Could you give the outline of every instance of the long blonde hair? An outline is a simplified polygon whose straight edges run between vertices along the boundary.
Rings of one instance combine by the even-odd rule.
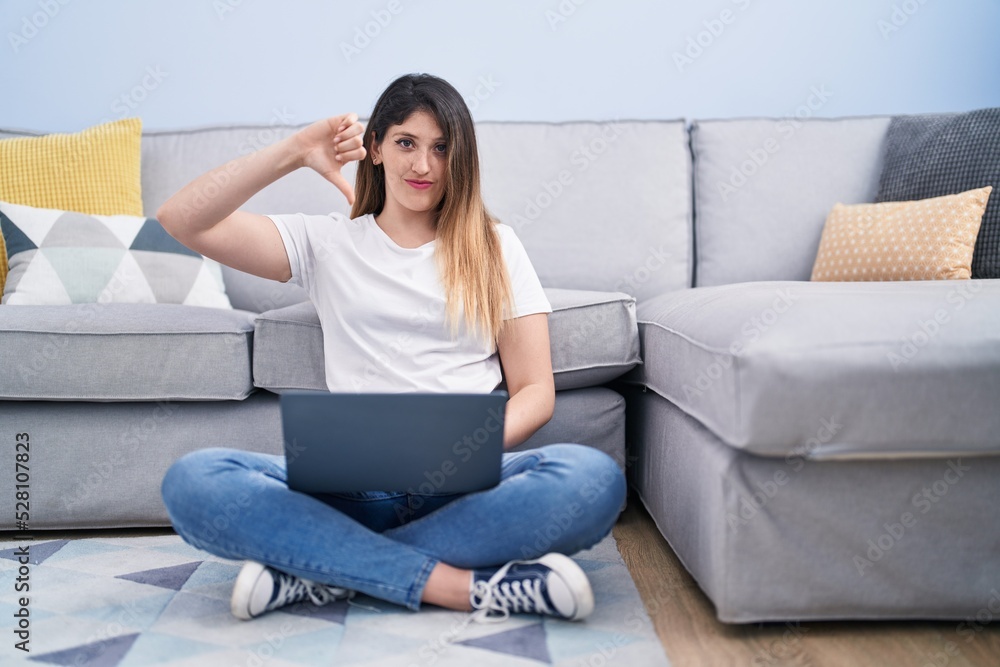
[[[504,316],[513,317],[513,299],[509,276],[494,218],[487,210],[481,196],[479,160],[474,124],[468,108],[458,91],[443,79],[427,74],[407,74],[391,83],[377,101],[365,132],[364,145],[368,154],[358,165],[355,188],[356,199],[351,212],[351,218],[382,212],[386,196],[385,174],[381,165],[375,165],[371,159],[373,143],[382,143],[390,126],[402,124],[415,111],[426,111],[434,116],[445,138],[447,154],[446,180],[443,198],[438,208],[435,249],[435,256],[446,295],[446,314],[453,336],[459,324],[459,307],[464,309],[466,323],[488,342],[495,343],[504,327]]]

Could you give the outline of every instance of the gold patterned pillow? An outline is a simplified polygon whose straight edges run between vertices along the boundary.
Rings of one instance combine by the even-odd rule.
[[[888,281],[970,279],[974,247],[992,185],[956,194],[915,201],[850,205],[836,204],[826,220],[811,277],[812,281]]]

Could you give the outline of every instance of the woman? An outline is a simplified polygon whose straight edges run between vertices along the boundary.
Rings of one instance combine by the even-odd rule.
[[[274,280],[303,285],[316,307],[323,330],[328,389],[345,392],[492,392],[501,381],[501,361],[509,395],[505,411],[504,450],[524,442],[552,417],[554,397],[547,319],[551,309],[522,245],[511,230],[488,215],[480,195],[478,154],[472,117],[457,90],[440,78],[421,74],[401,76],[383,92],[372,113],[367,134],[353,113],[322,120],[254,154],[239,158],[196,179],[165,203],[156,214],[166,229],[186,246],[231,267]],[[542,613],[576,620],[593,611],[593,596],[585,573],[567,555],[592,546],[610,531],[625,497],[625,478],[612,458],[588,446],[561,444],[503,455],[501,484],[488,490],[466,494],[352,493],[312,496],[287,489],[283,457],[219,448],[196,451],[176,461],[163,479],[163,498],[176,531],[191,545],[222,557],[247,561],[233,585],[232,613],[243,620],[306,598],[320,604],[361,592],[417,610],[421,601],[457,610],[476,610],[476,620],[506,618],[510,612]],[[352,215],[258,215],[236,209],[262,188],[300,167],[310,167],[339,188],[353,205]],[[358,161],[357,198],[340,170],[350,161]],[[214,198],[194,204],[207,185],[230,180]]]

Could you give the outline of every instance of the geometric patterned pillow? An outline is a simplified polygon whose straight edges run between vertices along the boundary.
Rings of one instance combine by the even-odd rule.
[[[988,186],[962,193],[914,201],[851,205],[835,204],[825,223],[811,277],[811,281],[892,281],[915,280],[957,280],[970,278],[973,252],[992,187]]]
[[[155,219],[128,215],[100,216],[0,202],[0,228],[6,240],[9,268],[2,299],[3,305],[51,305],[93,303],[153,303],[180,304],[232,309],[225,291],[221,269],[217,263],[187,248],[171,237]]]

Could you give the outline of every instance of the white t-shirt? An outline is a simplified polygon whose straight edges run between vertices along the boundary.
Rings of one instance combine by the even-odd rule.
[[[291,282],[302,286],[308,293],[318,313],[323,332],[327,388],[332,392],[396,393],[405,392],[488,393],[496,388],[502,379],[496,345],[488,345],[463,323],[453,340],[445,315],[445,293],[434,258],[435,240],[413,249],[399,247],[377,224],[371,213],[352,220],[337,212],[326,215],[269,215],[281,235],[291,268]],[[510,277],[516,317],[553,312],[523,246],[509,225],[496,225]]]

